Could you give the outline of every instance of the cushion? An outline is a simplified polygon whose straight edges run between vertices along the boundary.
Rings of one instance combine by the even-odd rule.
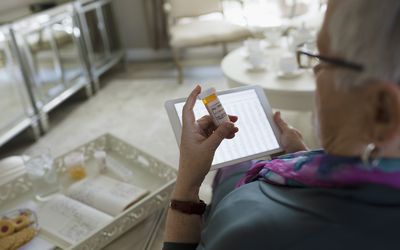
[[[214,12],[222,12],[222,5],[220,1],[218,0],[168,0],[171,5],[171,14],[173,18],[191,17],[198,16]]]
[[[241,40],[246,38],[251,35],[250,31],[246,28],[223,20],[198,20],[188,23],[184,23],[178,24],[172,27],[170,31],[171,37],[170,45],[174,48],[194,47],[207,45],[226,42],[231,42]]]

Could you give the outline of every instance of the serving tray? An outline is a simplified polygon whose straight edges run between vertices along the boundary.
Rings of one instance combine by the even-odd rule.
[[[59,241],[54,237],[46,235],[42,237],[63,249],[86,250],[93,250],[100,249],[104,247],[124,233],[141,222],[166,208],[168,204],[177,173],[176,169],[158,160],[152,156],[140,150],[118,138],[110,134],[106,134],[102,136],[58,157],[54,161],[54,165],[60,175],[66,172],[66,168],[63,160],[65,156],[73,152],[82,152],[88,165],[94,158],[94,152],[101,150],[105,151],[109,157],[132,170],[134,174],[132,182],[135,185],[143,188],[149,190],[149,194],[129,208],[117,216],[109,223],[104,227],[92,233],[80,242],[74,245],[65,245],[65,242]],[[29,179],[25,173],[0,187],[0,214],[13,209],[20,204],[34,200],[34,195],[32,192],[32,183]]]

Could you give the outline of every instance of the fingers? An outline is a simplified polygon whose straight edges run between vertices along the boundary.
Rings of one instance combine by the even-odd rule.
[[[183,124],[192,123],[196,122],[195,121],[195,117],[193,112],[193,108],[196,102],[197,98],[201,91],[201,87],[198,85],[197,85],[190,94],[187,99],[185,104],[183,108],[182,114]]]
[[[290,127],[281,117],[281,114],[278,110],[274,115],[273,118],[275,122],[280,130],[281,133],[283,133],[291,128]]]
[[[300,133],[301,132],[296,129],[293,129],[295,133],[296,133],[299,138],[303,138],[302,134]]]
[[[233,115],[228,115],[230,119],[231,122],[236,122],[238,119],[238,117]]]
[[[238,128],[234,126],[234,124],[230,122],[224,122],[214,131],[206,141],[212,149],[216,149],[219,146],[223,139],[232,139],[238,131]]]
[[[212,119],[210,115],[206,115],[204,116],[198,120],[197,121],[197,122],[199,126],[202,130],[206,130],[211,128],[215,128],[215,124],[214,124]],[[229,115],[230,120],[231,122],[235,122],[239,119],[238,118],[237,116]]]
[[[197,122],[199,126],[202,130],[206,130],[210,128],[211,127],[215,126],[211,117],[212,116],[206,115],[204,116],[198,120],[197,121]]]
[[[296,129],[286,123],[281,117],[281,113],[279,111],[275,113],[273,119],[274,117],[274,120],[280,130],[282,134],[292,132],[296,134],[299,138],[303,138],[302,134]]]

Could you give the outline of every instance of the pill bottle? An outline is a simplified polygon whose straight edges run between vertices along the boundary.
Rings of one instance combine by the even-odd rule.
[[[112,157],[108,157],[106,152],[101,150],[98,150],[94,152],[94,157],[97,164],[98,169],[100,173],[107,173],[112,177],[123,182],[132,182],[134,177],[133,174],[132,170],[114,160],[113,159]]]
[[[107,155],[105,151],[101,150],[96,150],[93,155],[95,160],[97,169],[100,174],[105,174],[107,169],[107,164],[106,159]]]
[[[218,97],[217,97],[215,88],[210,88],[203,91],[199,94],[199,98],[201,99],[207,110],[212,118],[215,125],[218,126],[224,122],[225,121],[229,121],[229,118],[224,109]]]

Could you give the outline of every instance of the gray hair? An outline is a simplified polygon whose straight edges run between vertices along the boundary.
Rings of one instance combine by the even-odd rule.
[[[329,24],[330,49],[342,59],[358,63],[364,65],[364,71],[360,73],[349,70],[344,71],[340,71],[336,77],[336,82],[339,87],[350,87],[361,86],[368,83],[369,80],[378,79],[394,81],[400,84],[400,0],[345,0],[335,9]]]

